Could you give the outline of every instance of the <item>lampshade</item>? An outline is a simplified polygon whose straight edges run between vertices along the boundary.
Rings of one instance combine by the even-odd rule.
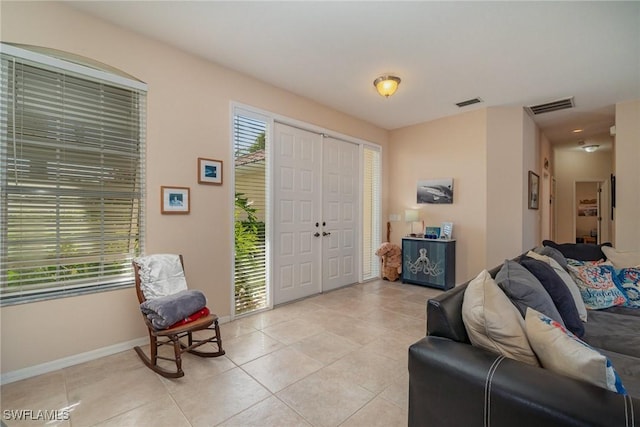
[[[385,75],[379,77],[375,79],[373,83],[377,90],[379,94],[387,98],[395,93],[401,80],[399,77],[389,75]]]
[[[587,145],[582,147],[584,151],[591,153],[591,152],[595,152],[599,147],[599,145]]]
[[[418,210],[405,210],[405,222],[417,222],[419,219],[419,214]]]

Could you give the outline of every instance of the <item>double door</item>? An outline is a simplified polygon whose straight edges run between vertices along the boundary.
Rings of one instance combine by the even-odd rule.
[[[273,179],[274,187],[274,238],[272,242],[273,290],[274,304],[280,304],[357,282],[358,249],[359,147],[355,144],[327,137],[276,122],[274,131],[275,139]]]

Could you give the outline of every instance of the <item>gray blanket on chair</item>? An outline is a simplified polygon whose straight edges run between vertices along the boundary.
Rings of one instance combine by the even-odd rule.
[[[174,294],[145,301],[140,306],[141,311],[146,315],[156,329],[165,329],[177,322],[200,310],[206,306],[206,297],[201,291],[195,290],[185,290]]]

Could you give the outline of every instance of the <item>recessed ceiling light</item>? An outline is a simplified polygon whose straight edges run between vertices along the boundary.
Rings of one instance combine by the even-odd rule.
[[[583,150],[589,153],[595,152],[599,147],[599,145],[589,145],[587,146],[582,146]]]
[[[583,129],[575,129],[571,131],[574,133],[579,133],[583,131]]]

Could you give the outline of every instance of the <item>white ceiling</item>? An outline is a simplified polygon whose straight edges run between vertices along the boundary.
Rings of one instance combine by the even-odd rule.
[[[535,120],[553,143],[566,142],[608,132],[614,121],[615,102],[640,98],[640,2],[491,2],[295,1],[291,2],[195,1],[91,1],[69,3],[77,8],[323,104],[388,129],[393,129],[479,108],[498,106],[526,106],[574,96],[576,108],[536,116]],[[398,92],[388,100],[378,95],[372,83],[378,75],[392,73],[402,78]],[[485,102],[460,109],[454,103],[478,96]],[[584,131],[579,137],[569,131],[581,127]]]

